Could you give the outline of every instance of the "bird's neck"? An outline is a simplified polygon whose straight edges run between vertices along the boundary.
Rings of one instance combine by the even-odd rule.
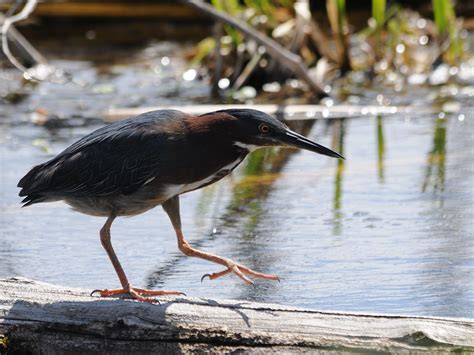
[[[237,141],[235,141],[234,140],[233,145],[241,149],[245,154],[250,153],[254,151],[259,148],[260,148],[259,146],[245,143]]]

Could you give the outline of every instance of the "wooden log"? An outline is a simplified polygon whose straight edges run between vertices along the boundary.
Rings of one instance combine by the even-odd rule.
[[[364,116],[369,115],[374,116],[378,115],[405,114],[417,113],[432,114],[436,112],[428,107],[400,106],[352,105],[339,105],[330,107],[323,105],[287,105],[265,104],[239,105],[225,104],[221,105],[213,104],[207,105],[161,106],[129,108],[120,108],[110,109],[102,113],[102,118],[107,122],[112,122],[121,120],[138,115],[145,112],[163,109],[172,109],[179,110],[186,113],[198,115],[220,110],[250,108],[274,115],[281,115],[287,120],[301,120],[321,118],[340,118]]]
[[[197,11],[182,4],[170,3],[163,3],[159,4],[149,3],[137,3],[131,2],[127,3],[110,1],[82,2],[61,1],[55,2],[48,1],[39,3],[35,11],[35,16],[56,17],[107,17],[114,18],[121,17],[154,18],[158,18],[170,20],[201,20],[199,21],[208,20],[208,17]],[[0,4],[0,11],[6,11],[12,4]]]
[[[253,353],[285,352],[290,353],[312,352],[339,353],[344,351],[363,352],[435,352],[474,351],[474,321],[470,319],[458,319],[396,315],[364,314],[320,311],[244,301],[201,299],[181,296],[161,298],[159,304],[143,303],[128,299],[103,299],[89,296],[90,291],[61,287],[20,278],[0,279],[0,349],[12,353],[54,354],[59,353],[109,353],[114,354],[200,352],[227,353],[233,351],[243,351]]]

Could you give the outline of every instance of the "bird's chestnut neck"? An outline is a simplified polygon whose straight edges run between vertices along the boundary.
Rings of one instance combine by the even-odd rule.
[[[225,113],[214,113],[198,116],[193,116],[185,118],[185,124],[187,128],[189,133],[215,133],[221,135],[229,135],[232,131],[232,122],[237,121],[237,118]]]

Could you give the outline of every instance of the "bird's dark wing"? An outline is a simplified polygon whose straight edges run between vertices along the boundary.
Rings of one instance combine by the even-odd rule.
[[[162,163],[160,154],[170,138],[168,132],[167,125],[179,125],[179,118],[185,116],[180,111],[156,111],[141,115],[136,118],[103,127],[78,141],[50,161],[35,167],[19,182],[18,186],[22,188],[19,196],[26,196],[24,201],[28,204],[43,201],[45,196],[61,198],[73,196],[102,196],[114,194],[128,194],[132,193],[152,179],[158,177]]]

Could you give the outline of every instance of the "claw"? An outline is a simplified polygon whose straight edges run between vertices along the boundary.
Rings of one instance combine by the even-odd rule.
[[[91,298],[92,297],[93,297],[95,293],[99,293],[99,295],[102,290],[96,289],[94,290],[90,293]]]
[[[201,278],[201,284],[203,282],[206,277],[208,277],[211,281],[211,274],[204,274]]]

